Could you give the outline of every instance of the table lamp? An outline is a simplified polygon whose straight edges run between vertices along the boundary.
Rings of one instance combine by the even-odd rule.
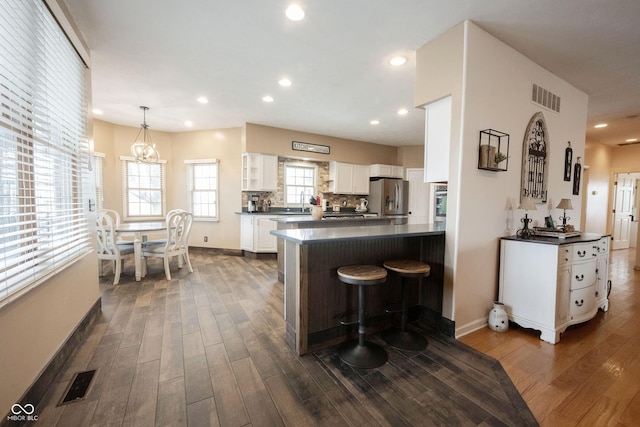
[[[571,218],[566,216],[566,210],[572,210],[571,200],[566,198],[563,198],[556,207],[558,209],[562,209],[563,211],[563,216],[558,218],[563,221],[562,222],[562,231],[564,232],[566,231],[567,221]]]
[[[517,231],[516,235],[520,238],[525,239],[531,239],[534,235],[533,229],[529,229],[529,224],[532,220],[528,218],[528,210],[533,210],[531,211],[537,210],[534,202],[532,198],[528,197],[523,198],[517,209],[525,210],[525,216],[520,220],[523,224],[523,228]]]

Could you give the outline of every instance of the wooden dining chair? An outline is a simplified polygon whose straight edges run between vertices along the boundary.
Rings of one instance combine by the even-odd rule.
[[[146,257],[154,257],[163,258],[165,274],[167,280],[171,280],[170,266],[169,265],[171,258],[178,256],[178,267],[182,268],[184,262],[187,265],[189,272],[193,272],[188,253],[188,239],[193,220],[193,215],[187,211],[177,210],[169,213],[167,217],[166,239],[162,242],[146,242],[142,248],[142,255],[146,261]]]
[[[98,246],[99,276],[103,277],[103,261],[106,260],[112,261],[114,274],[114,286],[119,283],[123,263],[125,259],[134,257],[134,248],[132,244],[124,243],[119,243],[116,235],[114,218],[108,212],[100,211],[96,211],[96,234]]]

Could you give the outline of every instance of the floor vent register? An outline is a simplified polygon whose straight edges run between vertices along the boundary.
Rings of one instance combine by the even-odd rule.
[[[84,400],[97,370],[90,370],[88,371],[80,372],[76,373],[59,405],[62,405],[76,402]]]

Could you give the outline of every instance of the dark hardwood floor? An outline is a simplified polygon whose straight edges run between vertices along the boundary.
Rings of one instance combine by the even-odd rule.
[[[636,249],[612,251],[609,270],[612,287],[609,297],[609,309],[606,313],[601,311],[590,321],[569,327],[557,344],[553,345],[539,340],[539,332],[512,327],[504,335],[485,328],[460,338],[460,341],[498,359],[542,426],[607,426],[628,427],[640,425],[640,287],[640,271],[633,270]]]
[[[429,345],[423,352],[400,352],[388,347],[374,335],[370,338],[386,347],[390,361],[376,370],[357,370],[341,363],[332,347],[300,358],[289,350],[284,341],[283,286],[277,280],[276,261],[227,256],[210,251],[194,250],[191,256],[194,272],[190,274],[172,263],[172,281],[166,281],[160,262],[149,261],[149,275],[137,284],[133,278],[133,266],[127,264],[119,285],[113,286],[110,274],[100,279],[103,316],[94,325],[88,339],[78,348],[38,409],[38,426],[280,426],[390,426],[471,425],[518,426],[537,425],[531,412],[499,364],[495,360],[452,339],[434,333],[421,324],[413,327],[428,336]],[[84,400],[57,406],[75,372],[96,369],[96,376]]]

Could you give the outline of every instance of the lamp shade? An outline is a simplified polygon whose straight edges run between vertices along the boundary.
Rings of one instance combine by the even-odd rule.
[[[521,200],[520,206],[519,204],[518,209],[523,210],[529,211],[529,210],[533,211],[537,210],[534,202],[532,198],[528,197],[526,197]]]
[[[567,210],[571,210],[573,209],[572,207],[571,200],[566,198],[563,198],[559,203],[556,208],[559,209]]]

